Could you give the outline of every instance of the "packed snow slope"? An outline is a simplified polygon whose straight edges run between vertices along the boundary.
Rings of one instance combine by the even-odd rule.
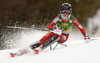
[[[33,53],[24,54],[24,55],[12,58],[11,58],[9,54],[10,52],[14,52],[18,50],[18,49],[2,50],[0,50],[0,63],[100,63],[100,37],[96,37],[98,38],[93,38],[98,40],[94,40],[89,43],[85,43],[85,41],[83,40],[79,40],[71,42],[68,42],[67,44],[68,46],[66,47],[59,45],[58,46],[55,50],[49,50],[49,48],[48,48],[40,53],[41,54],[35,55],[31,54]]]

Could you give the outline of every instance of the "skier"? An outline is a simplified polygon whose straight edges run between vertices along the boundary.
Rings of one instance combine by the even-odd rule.
[[[85,40],[90,39],[89,36],[86,35],[86,31],[85,30],[80,24],[77,20],[72,14],[71,16],[72,10],[72,8],[70,4],[68,3],[63,3],[60,10],[60,14],[53,19],[48,25],[47,27],[50,31],[38,41],[35,42],[30,45],[30,46],[20,50],[18,52],[14,53],[10,53],[11,57],[18,56],[22,55],[28,52],[34,52],[32,53],[37,54],[41,51],[48,47],[56,42],[59,43],[63,43],[67,41],[69,34],[72,28],[73,23],[81,32],[85,38],[84,37]]]

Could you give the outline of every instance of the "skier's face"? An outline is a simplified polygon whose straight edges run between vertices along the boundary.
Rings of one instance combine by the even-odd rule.
[[[64,17],[68,17],[70,15],[66,13],[63,13],[62,16]]]

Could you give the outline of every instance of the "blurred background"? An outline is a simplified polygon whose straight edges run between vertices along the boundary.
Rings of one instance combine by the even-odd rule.
[[[36,28],[46,28],[47,24],[53,20],[53,18],[57,16],[60,12],[60,8],[62,3],[70,3],[72,6],[72,13],[77,19],[80,23],[86,30],[88,34],[92,37],[97,37],[99,36],[100,38],[100,32],[99,34],[100,28],[100,0],[0,0],[0,49],[8,49],[12,47],[13,46],[17,47],[16,46],[15,42],[19,43],[18,40],[20,40],[21,37],[20,32],[22,35],[22,31],[31,32],[30,30],[26,30],[12,29],[6,29],[7,24],[9,26],[13,26],[17,25],[15,26],[26,27],[32,27],[34,24]],[[77,32],[73,34],[74,33],[70,34],[75,37],[77,33],[78,29],[75,28],[75,25],[73,28],[73,32]],[[78,37],[76,38],[80,38],[80,36]],[[82,35],[80,32],[81,36],[82,36]],[[11,45],[12,44],[14,45]]]

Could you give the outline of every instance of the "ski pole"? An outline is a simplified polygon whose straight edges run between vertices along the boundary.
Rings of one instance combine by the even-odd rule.
[[[90,39],[91,41],[96,40],[98,39]]]
[[[44,31],[48,31],[50,30],[44,29],[39,29],[27,28],[23,27],[11,26],[6,26],[6,28],[18,29],[25,29],[36,30]]]
[[[57,43],[54,48],[50,49],[53,50],[57,49],[56,48],[59,44],[63,46],[67,47],[67,45],[61,43]]]

